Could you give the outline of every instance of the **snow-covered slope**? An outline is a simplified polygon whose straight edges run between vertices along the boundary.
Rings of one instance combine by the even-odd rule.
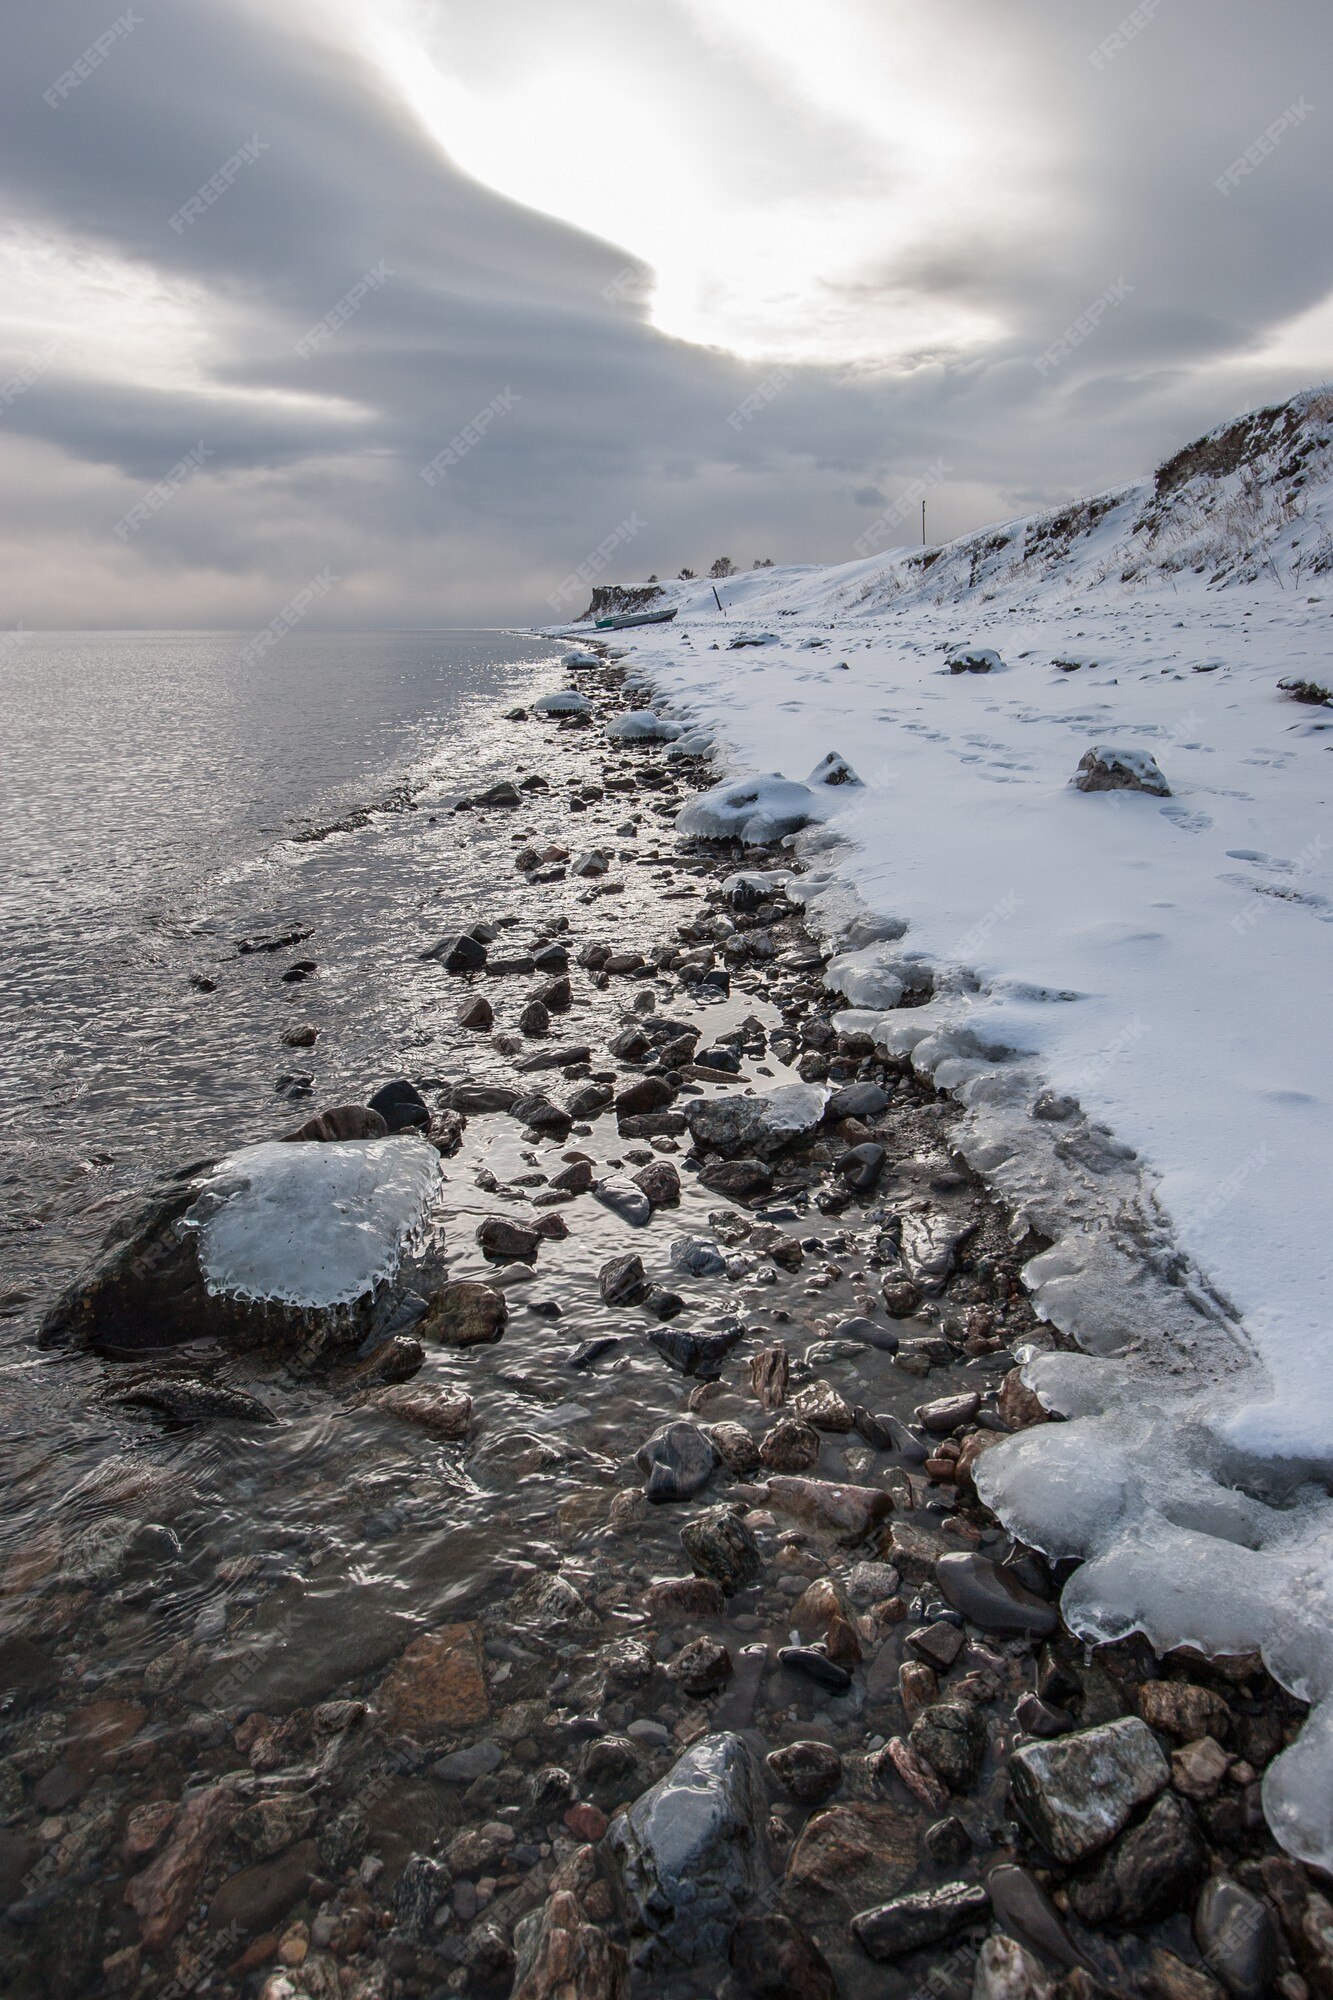
[[[1278,1834],[1295,1852],[1333,1866],[1333,1271],[1327,1215],[1333,1176],[1333,825],[1333,710],[1279,691],[1283,679],[1333,686],[1333,392],[1315,391],[1201,439],[1141,485],[926,551],[901,551],[834,568],[764,570],[722,582],[720,616],[709,583],[667,586],[677,624],[623,635],[664,709],[713,732],[730,771],[804,775],[822,752],[840,750],[859,773],[829,824],[804,835],[816,915],[835,936],[865,907],[902,935],[859,958],[858,993],[934,984],[927,1005],[862,1007],[853,1018],[958,1092],[969,1107],[966,1146],[1053,1247],[1029,1268],[1039,1306],[1087,1351],[1034,1359],[1031,1376],[1071,1422],[1036,1429],[986,1457],[988,1487],[1007,1518],[1045,1547],[1086,1556],[1065,1605],[1082,1630],[1239,1651],[1260,1645],[1277,1676],[1319,1705],[1299,1744],[1271,1767],[1265,1798]],[[1152,753],[1172,795],[1073,790],[1079,758],[1093,746]],[[946,661],[964,647],[998,652],[997,671],[950,673]]]

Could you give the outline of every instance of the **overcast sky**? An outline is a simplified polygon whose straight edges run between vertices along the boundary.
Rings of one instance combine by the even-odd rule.
[[[347,626],[549,621],[549,592],[626,521],[608,581],[705,566],[713,558],[839,561],[912,483],[930,472],[932,540],[1132,477],[1215,422],[1333,374],[1332,114],[1321,85],[1329,0],[1036,0],[271,0],[48,0],[39,8],[8,0],[0,93],[0,626],[261,626],[315,576],[327,580],[314,617]],[[1095,331],[1040,360],[1100,300]],[[1218,188],[1251,147],[1253,168]]]

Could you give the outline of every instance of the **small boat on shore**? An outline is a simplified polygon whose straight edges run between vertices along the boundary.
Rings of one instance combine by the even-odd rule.
[[[677,606],[668,609],[650,612],[620,614],[598,619],[595,623],[594,630],[617,630],[629,627],[667,623],[677,616]]]

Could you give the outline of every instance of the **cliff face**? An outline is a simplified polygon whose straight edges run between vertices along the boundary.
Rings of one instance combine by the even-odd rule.
[[[580,621],[620,615],[631,615],[651,608],[667,595],[659,585],[645,584],[634,586],[607,585],[594,587],[590,605]]]

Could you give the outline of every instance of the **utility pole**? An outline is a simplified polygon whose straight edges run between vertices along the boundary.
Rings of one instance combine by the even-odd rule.
[[[922,504],[922,546],[926,547],[926,502],[923,497]]]
[[[714,584],[713,592],[719,612],[723,612],[723,607],[716,587]]]

